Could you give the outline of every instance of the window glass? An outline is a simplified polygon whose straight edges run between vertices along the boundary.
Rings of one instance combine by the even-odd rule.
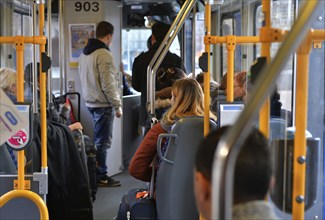
[[[13,15],[13,24],[13,36],[32,36],[32,20],[31,16],[18,13],[14,12]],[[32,48],[32,44],[26,43],[24,46],[24,64],[26,65],[32,61],[33,55],[32,57],[33,52]],[[14,57],[14,63],[16,63],[16,47],[12,47],[14,48],[13,59]]]
[[[227,17],[222,19],[221,23],[222,23],[221,35],[224,36],[233,35],[237,36],[241,36],[241,16],[240,12],[236,12],[230,15],[227,15]],[[242,45],[238,44],[235,49],[235,56],[234,65],[235,63],[234,70],[237,71],[241,71],[241,46]],[[227,63],[228,61],[227,56],[228,52],[226,46],[226,44],[222,44],[222,58],[221,56],[222,62],[222,74],[224,74],[227,70]]]
[[[273,1],[271,7],[271,23],[272,27],[277,28],[284,30],[290,30],[292,25],[294,21],[294,2],[290,0],[286,1]],[[293,57],[291,56],[283,69],[277,82],[278,90],[280,94],[280,99],[282,103],[282,108],[291,111],[292,99],[292,88],[293,66]],[[255,18],[255,32],[258,36],[263,20],[264,16],[262,13],[262,6],[258,6],[256,9]],[[271,43],[271,58],[273,58],[276,54],[282,43]],[[260,48],[261,48],[260,44],[256,44],[256,57],[260,57]]]
[[[204,13],[202,12],[196,14],[196,31],[195,29],[196,40],[195,44],[196,44],[195,65],[195,67],[196,73],[200,73],[202,71],[199,66],[198,59],[199,61],[199,58],[205,50],[204,38],[205,34],[204,29],[205,24],[204,17]]]

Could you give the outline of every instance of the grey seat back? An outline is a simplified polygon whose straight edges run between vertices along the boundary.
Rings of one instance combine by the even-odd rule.
[[[174,126],[170,134],[162,134],[158,139],[158,147],[163,137],[169,137],[169,143],[163,159],[161,163],[157,174],[156,189],[156,201],[159,220],[168,219],[198,219],[198,212],[196,208],[193,187],[193,169],[195,156],[199,142],[203,139],[204,135],[203,133],[204,127],[203,117],[187,117],[179,120]],[[217,127],[215,123],[211,121],[210,124],[210,130],[215,129]],[[157,153],[161,157],[161,153]]]
[[[8,147],[4,145],[0,145],[0,174],[14,174],[18,171],[17,170],[13,161],[7,148]]]
[[[284,119],[280,118],[271,118],[270,121],[270,138],[271,140],[278,139],[284,139],[286,135],[287,122]]]

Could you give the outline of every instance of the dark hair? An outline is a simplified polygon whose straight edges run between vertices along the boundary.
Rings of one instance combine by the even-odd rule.
[[[104,21],[102,21],[98,23],[96,30],[96,38],[102,38],[110,34],[111,35],[112,35],[114,31],[114,27],[111,23]]]
[[[266,139],[261,132],[254,128],[250,133],[244,142],[236,162],[234,181],[234,202],[239,201],[262,200],[267,193],[272,173],[272,169],[270,151],[267,139]],[[197,171],[202,173],[207,180],[211,182],[212,172],[212,165],[213,163],[215,150],[222,135],[224,135],[229,126],[225,127],[222,127],[210,133],[200,144],[196,155],[195,166]]]
[[[178,68],[174,67],[170,67],[170,68],[163,69],[165,68],[160,68],[157,72],[157,79],[158,85],[160,89],[168,87],[171,87],[176,80],[186,78],[186,75],[184,71]]]
[[[33,63],[31,62],[32,63],[28,63],[25,68],[24,73],[24,81],[27,83],[33,83],[33,75],[32,77],[33,69]],[[36,69],[37,74],[37,78],[39,78],[40,74],[40,64],[38,61],[36,65],[37,71]]]
[[[152,34],[155,38],[158,43],[162,42],[163,40],[170,28],[170,25],[160,22],[155,23],[152,27]]]
[[[151,42],[152,38],[152,36],[151,34],[147,40],[147,48],[150,49],[151,49],[152,45],[152,40]]]

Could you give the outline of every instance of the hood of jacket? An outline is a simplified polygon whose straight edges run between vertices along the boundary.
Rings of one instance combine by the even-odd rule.
[[[108,50],[109,50],[109,47],[103,42],[95,38],[90,38],[88,41],[87,45],[86,46],[83,50],[83,52],[85,55],[89,55],[90,54],[96,50],[99,49],[104,48]]]

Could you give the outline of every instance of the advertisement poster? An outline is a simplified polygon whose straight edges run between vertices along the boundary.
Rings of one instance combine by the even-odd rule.
[[[94,38],[95,36],[95,24],[69,24],[69,39],[70,45],[69,49],[70,67],[77,67],[78,65],[78,59],[87,43],[89,38]]]

